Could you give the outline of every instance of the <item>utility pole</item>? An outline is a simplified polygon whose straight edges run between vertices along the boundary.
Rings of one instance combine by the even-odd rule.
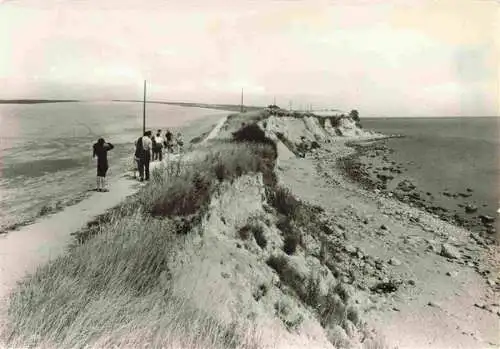
[[[241,106],[240,111],[242,114],[243,110],[243,104],[244,106],[243,102],[244,104],[243,95],[243,87],[241,90]]]
[[[276,98],[274,95],[273,105],[277,106],[276,105]]]
[[[145,133],[146,129],[146,80],[144,80],[144,88],[143,105],[143,134]]]
[[[292,109],[292,100],[290,100],[289,103],[289,110],[291,113]]]

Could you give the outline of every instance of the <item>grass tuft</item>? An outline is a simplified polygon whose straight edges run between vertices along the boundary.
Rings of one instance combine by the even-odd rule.
[[[295,218],[298,211],[299,206],[300,202],[296,199],[288,188],[281,187],[277,186],[273,191],[268,192],[268,200],[269,204],[273,207],[280,213],[286,216],[291,218]]]

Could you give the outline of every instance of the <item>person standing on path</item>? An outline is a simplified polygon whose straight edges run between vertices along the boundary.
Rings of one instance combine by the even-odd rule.
[[[162,136],[161,135],[161,130],[158,130],[156,136],[154,137],[153,152],[153,161],[157,160],[161,162],[162,161],[164,140]]]
[[[151,131],[146,131],[143,136],[136,140],[135,144],[136,146],[136,152],[135,157],[138,162],[140,181],[144,181],[144,179],[149,182],[150,176],[150,164],[151,158],[152,144],[151,135],[152,135]]]
[[[106,143],[103,138],[99,138],[97,142],[93,146],[93,154],[92,158],[97,157],[97,186],[96,191],[105,192],[110,191],[106,187],[105,179],[106,175],[109,165],[108,166],[107,152],[115,147],[110,143]]]
[[[177,149],[178,153],[181,153],[183,151],[183,147],[184,143],[182,135],[180,132],[178,132],[176,137],[176,141]]]
[[[167,129],[165,136],[165,145],[167,149],[167,152],[172,153],[173,151],[173,135],[171,131]]]

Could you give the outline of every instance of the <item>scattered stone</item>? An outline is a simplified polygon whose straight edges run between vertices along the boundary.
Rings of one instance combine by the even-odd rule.
[[[230,278],[230,274],[225,272],[223,272],[222,271],[221,276],[226,279],[229,278]]]
[[[459,274],[458,273],[457,271],[450,271],[446,272],[446,275],[450,277],[455,277]]]
[[[378,283],[374,286],[371,289],[372,292],[381,293],[392,293],[398,290],[400,283],[393,280],[392,280],[387,281],[385,280],[379,283]]]
[[[473,189],[469,188],[467,188],[466,191],[469,192],[473,192]]]
[[[408,279],[408,284],[412,286],[415,286],[416,282],[414,280],[410,279],[409,281]]]
[[[429,301],[428,303],[428,307],[429,306],[437,308],[440,308],[440,305],[438,303],[431,301]]]
[[[486,233],[492,235],[496,234],[496,229],[493,227],[488,227],[486,231]]]
[[[386,225],[382,225],[379,227],[383,230],[388,230],[387,226]]]
[[[477,206],[471,204],[467,204],[465,207],[465,212],[468,213],[473,213],[477,211],[478,210]]]
[[[404,180],[404,181],[399,182],[397,186],[398,188],[399,189],[405,192],[409,192],[415,189],[416,187],[415,185],[408,180]]]
[[[347,253],[351,254],[355,254],[357,251],[357,249],[352,245],[349,244],[344,247],[344,248]]]
[[[461,257],[461,255],[459,251],[454,247],[448,244],[445,243],[441,245],[441,249],[440,254],[445,257],[447,258],[454,259],[460,259]]]
[[[486,224],[490,224],[494,222],[495,220],[495,218],[491,216],[485,215],[480,215],[479,218],[481,219],[482,223],[486,225]]]
[[[394,266],[400,266],[402,264],[401,261],[400,262],[397,258],[393,257],[389,260],[389,264],[393,265]]]
[[[486,309],[486,304],[482,303],[474,303],[474,306],[481,309]]]
[[[401,310],[399,308],[395,307],[393,307],[392,310],[400,312],[399,311]]]

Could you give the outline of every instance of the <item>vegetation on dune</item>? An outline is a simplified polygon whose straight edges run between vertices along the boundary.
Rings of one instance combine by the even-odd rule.
[[[138,344],[151,343],[157,345],[172,344],[174,340],[185,342],[187,348],[220,348],[247,347],[233,324],[225,324],[191,307],[172,295],[168,287],[170,277],[169,264],[176,252],[182,249],[178,235],[180,231],[176,219],[180,217],[199,217],[205,212],[211,196],[221,181],[230,181],[246,173],[263,172],[268,183],[273,183],[273,162],[276,157],[275,150],[266,138],[253,139],[256,129],[251,127],[234,135],[233,142],[217,144],[212,147],[203,160],[190,166],[182,161],[154,170],[150,184],[120,205],[98,217],[83,230],[75,234],[75,243],[67,254],[38,269],[35,273],[24,280],[12,297],[9,312],[11,323],[10,338],[36,345],[43,343],[54,343],[63,347],[81,347],[110,333],[126,329],[147,328],[150,333]],[[259,228],[251,227],[252,233],[260,246],[265,246],[266,240]],[[186,234],[197,220],[191,220],[189,228],[181,231]]]
[[[148,345],[156,347],[211,348],[258,348],[256,336],[247,334],[243,323],[224,323],[172,294],[171,264],[182,250],[185,239],[183,235],[193,231],[207,212],[212,196],[223,182],[230,182],[245,174],[262,173],[269,210],[279,218],[276,225],[283,235],[282,254],[272,253],[267,259],[268,266],[275,270],[283,283],[307,307],[315,313],[321,325],[326,329],[336,325],[347,327],[348,321],[357,326],[360,322],[358,311],[348,305],[350,294],[340,283],[330,287],[327,293],[321,292],[317,275],[302,276],[289,261],[304,247],[303,232],[312,232],[318,236],[332,235],[332,230],[320,218],[323,209],[298,201],[290,190],[279,185],[274,171],[277,155],[277,146],[257,124],[265,113],[250,114],[250,118],[243,123],[242,115],[236,114],[228,119],[231,125],[238,125],[230,140],[213,142],[201,161],[190,164],[180,160],[154,170],[151,183],[117,207],[98,217],[75,235],[75,243],[67,254],[38,269],[35,273],[24,280],[12,297],[9,312],[11,326],[8,334],[12,344],[48,344],[60,347],[108,346],[118,343],[131,347]],[[250,216],[243,226],[235,229],[235,234],[244,240],[253,239],[264,250],[268,244],[262,216]],[[302,320],[283,319],[284,325],[290,330],[297,327]],[[267,293],[267,286],[260,284],[257,299]],[[284,315],[284,306],[277,306],[277,313]],[[329,249],[325,242],[321,249]]]

